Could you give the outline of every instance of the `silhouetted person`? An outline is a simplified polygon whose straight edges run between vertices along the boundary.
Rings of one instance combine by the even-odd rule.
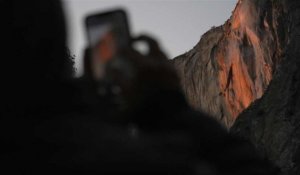
[[[191,110],[187,104],[181,92],[177,76],[154,40],[144,36],[137,39],[145,41],[150,45],[150,54],[142,55],[133,50],[123,50],[124,60],[132,69],[134,77],[126,77],[121,67],[115,67],[115,59],[110,64],[107,78],[108,88],[119,86],[123,91],[112,96],[117,102],[106,102],[96,96],[96,88],[84,87],[93,85],[72,79],[72,61],[67,53],[64,18],[60,0],[44,1],[37,0],[27,1],[17,1],[13,0],[0,4],[1,11],[12,6],[10,13],[0,17],[4,21],[10,21],[3,28],[1,41],[7,45],[3,48],[2,73],[3,77],[1,86],[2,100],[4,104],[1,111],[1,137],[3,142],[1,151],[2,171],[8,170],[10,174],[52,174],[56,173],[75,174],[125,173],[138,174],[249,174],[273,174],[272,167],[258,157],[252,147],[228,135],[223,128],[213,120],[202,113]],[[87,89],[94,89],[95,91],[87,95]],[[110,114],[115,109],[117,113]]]

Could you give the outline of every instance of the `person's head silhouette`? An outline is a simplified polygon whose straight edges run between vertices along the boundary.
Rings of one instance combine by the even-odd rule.
[[[7,25],[1,29],[2,38],[1,41],[5,44],[2,54],[6,56],[1,61],[2,66],[1,71],[4,76],[2,86],[7,101],[24,101],[29,100],[34,101],[33,99],[41,94],[51,93],[51,89],[55,91],[51,86],[57,84],[63,80],[71,76],[73,72],[73,63],[67,52],[66,43],[66,35],[65,24],[62,6],[60,0],[42,1],[38,0],[22,1],[13,0],[4,2],[1,7],[1,10],[8,11],[4,8],[9,8],[10,12],[0,17],[4,21],[8,21]]]

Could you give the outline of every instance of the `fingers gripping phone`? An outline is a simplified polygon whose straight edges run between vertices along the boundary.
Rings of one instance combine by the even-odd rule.
[[[92,57],[88,59],[90,59],[92,75],[96,80],[101,80],[105,73],[105,66],[111,59],[115,59],[119,55],[119,51],[123,49],[128,48],[130,45],[131,38],[128,25],[127,16],[124,10],[119,9],[112,11],[96,14],[90,15],[86,18],[85,23],[86,24],[87,36],[91,53],[90,56]]]

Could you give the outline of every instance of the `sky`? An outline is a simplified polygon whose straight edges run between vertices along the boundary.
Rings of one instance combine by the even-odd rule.
[[[162,48],[171,59],[186,52],[193,48],[198,42],[203,34],[212,27],[222,25],[231,15],[237,1],[238,0],[63,0],[66,12],[69,37],[68,44],[72,54],[75,55],[75,66],[77,70],[77,75],[82,75],[82,63],[83,51],[86,46],[86,37],[84,23],[85,17],[89,14],[118,8],[122,8],[127,11],[130,28],[133,36],[137,36],[141,34],[146,34],[151,36],[158,40]]]

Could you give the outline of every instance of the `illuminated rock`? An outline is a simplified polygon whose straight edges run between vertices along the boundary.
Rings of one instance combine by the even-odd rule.
[[[283,6],[284,10],[282,13],[278,13],[274,8],[273,13],[277,13],[280,18],[284,19],[284,25],[278,25],[277,28],[281,28],[281,34],[285,34],[286,40],[287,41],[283,46],[284,53],[282,56],[282,62],[274,74],[271,82],[263,97],[256,101],[247,109],[241,113],[231,129],[231,133],[239,136],[251,141],[256,146],[259,151],[279,167],[281,168],[284,174],[295,175],[300,175],[300,22],[300,0],[281,0],[273,2],[277,9]]]
[[[283,7],[277,6],[277,4],[270,0],[239,0],[230,19],[223,25],[212,29],[203,35],[199,43],[190,51],[174,59],[173,63],[177,69],[180,76],[183,89],[189,102],[195,108],[207,112],[213,116],[227,127],[230,128],[239,114],[251,104],[255,100],[261,97],[272,79],[273,74],[280,63],[283,47],[286,42],[286,39],[283,27]]]

